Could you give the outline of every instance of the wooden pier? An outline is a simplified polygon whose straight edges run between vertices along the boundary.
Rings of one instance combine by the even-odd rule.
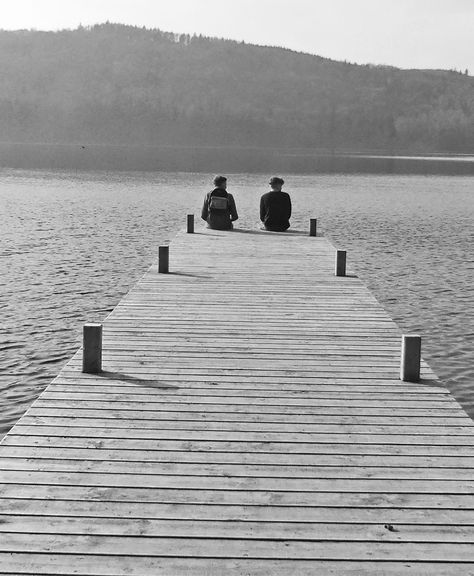
[[[178,235],[169,249],[169,273],[159,273],[156,262],[103,323],[102,374],[82,374],[82,351],[78,352],[4,439],[0,447],[0,574],[116,576],[123,575],[205,576],[442,575],[474,575],[474,424],[424,362],[419,383],[400,382],[400,330],[356,275],[349,268],[346,276],[335,276],[335,248],[324,238],[301,233],[276,234],[257,231],[222,232],[204,229]]]

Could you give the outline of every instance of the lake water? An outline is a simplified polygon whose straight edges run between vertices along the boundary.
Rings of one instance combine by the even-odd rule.
[[[210,189],[211,175],[198,173],[34,172],[4,169],[0,171],[0,305],[2,328],[0,335],[0,434],[5,433],[51,380],[79,346],[84,321],[101,321],[156,258],[157,246],[172,239],[178,229],[184,227],[187,212],[199,215],[203,194]],[[474,180],[473,176],[347,175],[287,175],[285,189],[291,193],[294,207],[293,226],[307,228],[309,217],[318,217],[318,227],[338,248],[347,250],[349,263],[405,332],[419,332],[423,338],[423,356],[473,417],[474,413],[474,257],[472,251],[474,235]],[[257,226],[259,197],[267,188],[268,175],[229,175],[229,189],[235,196],[240,217],[238,226],[248,228]]]

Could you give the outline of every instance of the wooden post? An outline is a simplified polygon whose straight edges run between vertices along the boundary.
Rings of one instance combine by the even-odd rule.
[[[335,275],[338,276],[345,276],[346,274],[346,251],[338,250],[336,251],[335,268]]]
[[[83,326],[83,365],[82,372],[94,374],[102,372],[102,324],[92,323],[88,323]]]
[[[187,233],[194,233],[194,214],[188,214],[187,217]]]
[[[401,354],[400,377],[401,381],[414,382],[419,382],[420,378],[421,350],[421,337],[418,335],[403,335],[401,345]]]
[[[161,273],[168,273],[169,271],[169,246],[160,246],[159,249],[159,261],[158,272]]]
[[[312,236],[316,237],[317,235],[317,219],[313,218],[311,219],[310,220],[310,231],[309,235]]]

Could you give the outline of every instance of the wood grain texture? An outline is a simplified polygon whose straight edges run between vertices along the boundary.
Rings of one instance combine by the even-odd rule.
[[[344,575],[474,575],[474,424],[423,360],[420,383],[400,382],[400,330],[349,266],[344,277],[334,276],[334,247],[321,236],[311,237],[306,233],[268,234],[258,231],[221,232],[198,229],[192,234],[180,233],[169,247],[169,273],[160,275],[156,261],[103,323],[103,373],[82,374],[82,350],[78,351],[2,442],[0,449],[0,574],[223,576]]]

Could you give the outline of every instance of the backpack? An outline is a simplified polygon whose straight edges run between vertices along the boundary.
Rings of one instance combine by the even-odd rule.
[[[227,210],[229,206],[227,197],[216,196],[211,194],[209,201],[209,212],[221,212]]]

